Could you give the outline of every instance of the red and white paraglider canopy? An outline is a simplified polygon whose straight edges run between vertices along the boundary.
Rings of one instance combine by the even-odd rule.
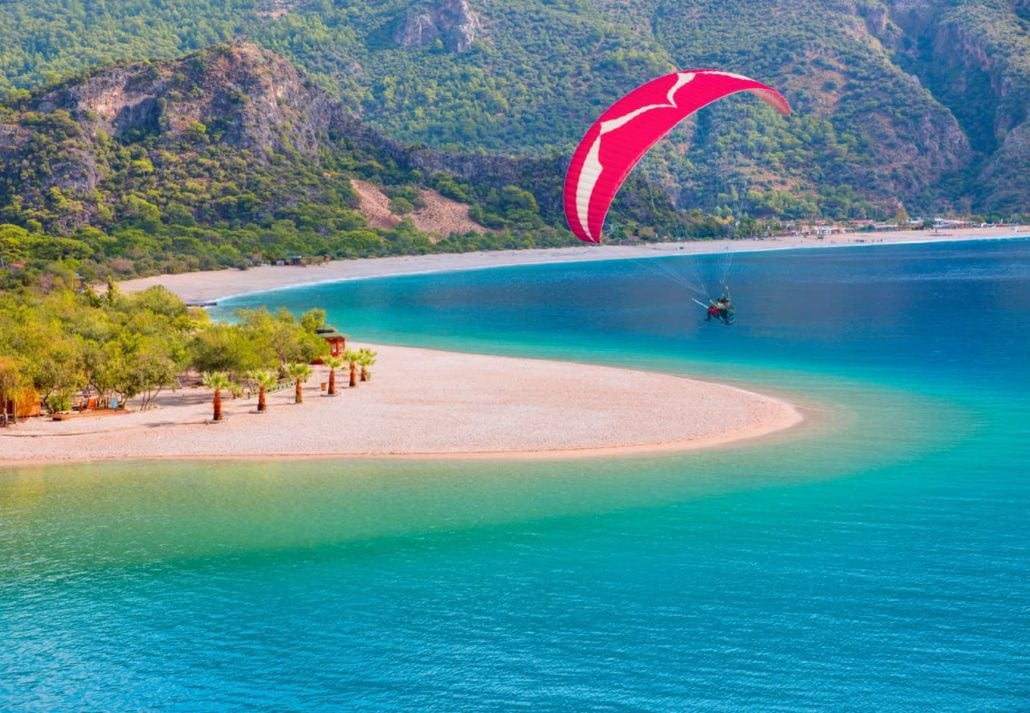
[[[566,218],[573,233],[582,241],[599,243],[605,216],[614,197],[629,173],[647,151],[686,117],[701,108],[728,95],[742,91],[751,92],[785,116],[790,113],[789,104],[781,94],[764,84],[740,75],[712,70],[697,69],[672,73],[655,79],[635,89],[608,108],[589,129],[575,151],[565,179],[564,200]]]

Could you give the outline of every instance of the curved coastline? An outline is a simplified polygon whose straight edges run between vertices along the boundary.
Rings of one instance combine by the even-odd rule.
[[[321,396],[320,384],[328,379],[323,367],[307,385],[305,405],[292,405],[292,390],[270,395],[270,413],[254,413],[255,398],[226,401],[227,422],[210,425],[210,392],[199,388],[163,396],[158,409],[53,422],[38,419],[0,432],[0,466],[114,460],[180,459],[395,458],[432,459],[545,459],[610,457],[670,453],[737,444],[795,428],[813,413],[797,405],[802,399],[772,397],[753,390],[674,375],[577,363],[472,354],[374,344],[380,355],[374,382],[331,398]],[[229,296],[346,280],[534,264],[807,248],[857,247],[918,242],[1020,239],[1030,236],[1007,229],[982,229],[949,235],[877,234],[871,243],[868,236],[835,236],[826,242],[804,239],[717,241],[632,247],[610,246],[397,257],[333,262],[322,268],[270,267],[161,276],[123,282],[121,288],[130,293],[161,283],[187,301],[223,299]]]

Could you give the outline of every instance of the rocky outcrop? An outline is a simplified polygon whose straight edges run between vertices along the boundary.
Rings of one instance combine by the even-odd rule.
[[[440,40],[448,50],[458,53],[468,50],[476,40],[481,30],[481,21],[465,0],[438,0],[430,5],[419,5],[407,11],[394,34],[394,39],[397,44],[407,48],[419,48],[428,46]]]
[[[1030,173],[1027,169],[1030,165],[1030,122],[1025,122],[1018,127],[1009,132],[1000,148],[994,154],[978,177],[977,184],[979,196],[979,205],[983,210],[997,212],[1003,215],[1026,213],[1030,199]]]
[[[886,43],[890,43],[897,37],[898,31],[897,26],[890,22],[886,6],[877,3],[875,4],[859,4],[856,9],[859,15],[864,21],[869,33]]]
[[[326,136],[335,111],[332,100],[303,77],[285,58],[251,44],[239,43],[225,48],[201,53],[177,62],[155,65],[147,63],[101,72],[78,82],[66,84],[35,99],[32,108],[39,112],[68,111],[73,118],[118,139],[155,133],[166,143],[202,134],[264,157],[277,152],[316,153]]]
[[[901,63],[919,77],[932,94],[956,116],[975,150],[990,155],[1003,144],[1008,133],[1026,121],[1030,94],[1030,78],[1013,72],[1018,65],[1008,61],[992,43],[990,32],[961,12],[923,0],[895,0],[890,7],[892,21],[903,29],[904,37],[892,45]],[[1001,26],[1016,18],[999,15],[992,19]],[[1020,2],[1013,4],[1013,12],[1020,12]]]
[[[187,175],[195,165],[198,175],[206,170],[195,161],[202,154],[208,167],[242,155],[247,163],[272,169],[297,161],[316,166],[323,151],[344,149],[379,160],[406,161],[404,148],[386,140],[361,123],[281,56],[253,45],[240,43],[164,63],[143,63],[106,69],[66,83],[26,99],[17,121],[0,124],[0,214],[6,204],[39,209],[46,230],[66,235],[105,210],[96,197],[105,177],[118,173],[122,182],[160,170],[163,163],[182,162]],[[122,146],[132,149],[132,165],[117,154]]]

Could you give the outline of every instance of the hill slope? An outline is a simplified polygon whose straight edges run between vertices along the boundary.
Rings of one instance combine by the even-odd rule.
[[[0,109],[0,257],[9,263],[23,258],[75,260],[77,266],[107,264],[126,274],[246,264],[290,254],[350,256],[516,246],[529,239],[486,228],[517,228],[537,242],[562,243],[570,237],[545,226],[533,196],[504,182],[518,172],[502,162],[404,148],[363,125],[282,57],[254,45],[237,44],[204,51],[174,62],[144,63],[105,69],[38,91]],[[369,224],[353,185],[360,178],[386,194],[394,219],[377,229]],[[443,171],[451,164],[480,179],[475,186]],[[443,206],[464,221],[429,219]],[[462,233],[447,238],[448,227]]]
[[[760,78],[784,90],[797,112],[784,121],[745,99],[712,108],[675,135],[643,168],[651,187],[662,187],[678,205],[735,214],[852,217],[893,215],[900,204],[913,214],[934,210],[1026,212],[1030,201],[1030,59],[1027,3],[1017,0],[634,0],[430,0],[338,1],[186,0],[173,6],[151,0],[80,4],[25,1],[0,5],[0,32],[14,40],[0,52],[0,87],[34,87],[55,75],[117,58],[166,57],[242,34],[289,57],[361,117],[393,139],[453,151],[545,156],[568,154],[581,131],[607,103],[645,78],[677,67],[717,66]]]

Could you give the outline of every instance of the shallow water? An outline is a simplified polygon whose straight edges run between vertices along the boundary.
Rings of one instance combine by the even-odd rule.
[[[850,709],[1017,710],[1030,700],[1030,569],[1027,467],[1030,457],[1030,242],[1014,241],[737,255],[729,272],[740,319],[733,328],[698,323],[687,284],[721,276],[727,257],[669,258],[658,271],[637,261],[528,267],[356,282],[269,294],[269,305],[329,305],[331,322],[367,340],[576,359],[741,380],[798,395],[813,413],[810,427],[741,448],[674,456],[552,463],[305,461],[293,463],[135,463],[0,471],[0,708],[441,708]]]

